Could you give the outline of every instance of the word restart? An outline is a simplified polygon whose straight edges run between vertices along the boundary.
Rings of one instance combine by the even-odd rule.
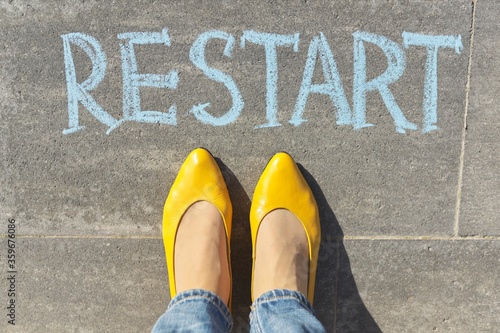
[[[426,48],[426,58],[423,101],[422,133],[426,133],[437,129],[438,71],[438,52],[440,48],[453,48],[458,55],[463,48],[461,36],[445,35],[437,36],[402,32],[403,46],[381,35],[358,31],[353,33],[354,47],[352,108],[348,102],[335,59],[327,40],[321,32],[310,41],[301,84],[290,124],[298,126],[307,120],[302,116],[310,94],[322,94],[329,97],[336,110],[336,124],[341,125],[352,125],[355,130],[375,126],[366,121],[366,96],[368,92],[378,91],[388,111],[393,118],[396,131],[403,134],[407,130],[418,130],[417,125],[407,120],[397,103],[389,87],[401,77],[406,67],[406,55],[404,50],[414,46]],[[77,32],[62,35],[67,89],[69,127],[62,132],[67,135],[86,128],[79,123],[79,103],[83,105],[90,114],[107,127],[107,135],[125,121],[166,124],[175,126],[177,122],[175,104],[170,106],[167,112],[140,110],[140,87],[162,88],[175,90],[179,82],[179,72],[174,69],[164,75],[139,73],[133,45],[162,44],[168,48],[171,44],[168,28],[164,28],[161,32],[130,32],[118,34],[121,55],[123,78],[123,115],[121,119],[116,119],[108,113],[96,102],[91,93],[106,75],[107,58],[98,40],[89,35]],[[232,97],[232,106],[224,115],[216,117],[207,111],[208,103],[194,105],[190,111],[202,123],[217,126],[229,125],[238,118],[244,107],[244,101],[238,88],[231,76],[208,65],[205,56],[205,50],[209,41],[216,38],[225,42],[224,57],[232,57],[236,41],[234,35],[218,30],[211,30],[200,34],[192,44],[189,54],[190,61],[208,78],[225,86]],[[248,42],[263,46],[266,58],[266,123],[255,127],[262,128],[281,126],[277,119],[278,47],[291,47],[294,52],[298,52],[299,34],[277,34],[245,30],[240,39],[240,48],[244,48]],[[365,43],[375,44],[387,58],[387,70],[377,77],[367,81],[367,61]],[[92,66],[91,74],[82,82],[78,83],[71,45],[81,48],[90,59]],[[313,74],[317,65],[321,66],[324,82],[320,84],[313,83]]]

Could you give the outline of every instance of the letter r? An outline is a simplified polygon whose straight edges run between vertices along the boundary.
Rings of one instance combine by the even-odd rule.
[[[91,36],[80,33],[71,33],[60,36],[63,40],[65,69],[66,77],[68,100],[68,110],[69,128],[63,131],[64,134],[75,133],[85,127],[79,125],[79,115],[78,110],[79,102],[97,119],[111,129],[117,126],[119,122],[106,112],[92,97],[89,93],[101,82],[105,75],[106,69],[106,57],[98,41]],[[92,70],[91,74],[86,80],[81,83],[77,83],[75,66],[71,49],[71,44],[78,46],[87,54],[91,61],[92,65]]]
[[[393,117],[397,132],[404,133],[407,129],[416,130],[417,126],[407,120],[395,100],[394,96],[390,90],[389,85],[397,81],[402,75],[406,67],[406,63],[405,54],[400,46],[394,42],[383,36],[364,32],[353,32],[354,42],[354,79],[353,98],[354,120],[354,128],[359,129],[365,127],[374,126],[366,122],[366,92],[378,90],[390,114]],[[379,76],[367,82],[366,63],[365,42],[371,43],[377,45],[384,53],[387,59],[388,66],[385,72]]]

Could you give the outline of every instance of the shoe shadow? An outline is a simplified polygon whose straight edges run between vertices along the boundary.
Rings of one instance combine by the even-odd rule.
[[[318,260],[318,268],[316,282],[314,306],[316,314],[328,332],[356,333],[360,332],[375,333],[383,333],[380,329],[364,304],[359,294],[350,266],[350,261],[343,243],[343,232],[319,185],[314,178],[302,165],[298,164],[300,170],[313,192],[319,208],[322,233],[322,240]],[[231,169],[224,164],[220,159],[215,158],[226,182],[233,207],[233,219],[231,241],[232,278],[233,284],[232,314],[234,323],[232,332],[241,333],[249,331],[248,317],[250,312],[251,299],[250,292],[251,288],[252,250],[249,221],[249,216],[251,201],[249,197]]]
[[[378,333],[382,332],[364,304],[360,296],[351,270],[350,263],[343,241],[343,232],[319,185],[314,178],[302,165],[298,164],[300,170],[312,190],[318,205],[322,232],[322,240],[318,260],[318,268],[316,281],[314,305],[316,315],[328,332],[356,333],[361,332]]]
[[[218,165],[226,182],[233,207],[233,218],[231,238],[231,245],[232,281],[232,306],[233,328],[232,332],[238,333],[249,332],[249,327],[248,320],[250,311],[251,299],[250,291],[251,287],[252,259],[252,249],[249,217],[251,201],[243,187],[234,174],[220,159],[215,158]]]

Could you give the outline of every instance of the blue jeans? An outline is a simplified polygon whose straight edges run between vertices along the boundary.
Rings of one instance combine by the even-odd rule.
[[[228,308],[218,296],[209,291],[197,289],[182,292],[175,296],[168,306],[167,310],[158,320],[151,333],[174,332],[230,332],[233,324],[231,315]],[[297,291],[277,289],[265,293],[255,300],[251,307],[250,320],[250,332],[254,333],[263,332],[267,333],[278,332],[296,333],[309,332],[325,332],[324,328],[314,315],[313,308],[304,295]]]

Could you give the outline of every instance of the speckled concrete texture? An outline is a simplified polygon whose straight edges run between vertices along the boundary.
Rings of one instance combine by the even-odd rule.
[[[498,215],[500,208],[500,179],[499,174],[500,156],[498,152],[500,139],[499,123],[500,125],[498,96],[500,92],[500,83],[498,79],[498,73],[495,69],[500,65],[499,40],[496,34],[500,26],[497,18],[500,13],[500,7],[495,0],[482,0],[478,2],[474,34],[474,45],[471,64],[470,105],[467,116],[467,130],[465,138],[465,165],[464,170],[460,227],[459,231],[461,235],[500,236],[500,221]]]
[[[170,301],[161,233],[163,203],[182,161],[194,147],[206,147],[216,157],[229,188],[234,209],[232,251],[234,290],[233,298],[234,332],[247,332],[250,297],[251,247],[248,217],[254,187],[269,158],[278,151],[287,151],[295,158],[313,190],[320,209],[322,232],[315,306],[316,313],[329,332],[493,332],[500,326],[495,316],[500,310],[498,290],[500,226],[497,214],[500,200],[497,106],[499,53],[498,18],[500,7],[496,0],[236,1],[137,1],[129,5],[118,1],[0,1],[0,205],[0,304],[8,304],[8,219],[16,219],[16,326],[8,325],[5,306],[0,314],[0,331],[15,332],[148,332]],[[355,122],[339,125],[339,104],[324,93],[309,93],[301,124],[292,123],[311,45],[326,41],[338,71],[333,77],[340,82],[353,120],[359,100],[360,31],[376,35],[379,44],[365,41],[366,83],[382,76],[399,61],[403,72],[386,87],[391,92],[366,91],[366,121],[376,126],[357,128]],[[64,52],[64,35],[77,32],[95,38],[106,58],[102,80],[88,93],[109,117],[123,120],[112,131],[80,102],[78,106],[78,122],[83,129],[64,134],[71,126],[67,79],[68,59]],[[170,42],[134,46],[138,73],[161,75],[177,70],[178,83],[175,88],[140,87],[140,109],[166,112],[175,104],[175,125],[139,122],[125,116],[127,77],[123,71],[123,42],[118,35],[131,32],[161,32],[165,27]],[[233,122],[218,127],[202,122],[194,106],[211,103],[205,111],[217,118],[227,113],[235,104],[226,83],[215,80],[198,68],[190,57],[195,41],[208,31],[218,31],[234,44],[220,38],[210,40],[202,50],[209,67],[231,78],[241,96],[243,108]],[[291,36],[299,42],[276,47],[276,68],[272,68],[265,46],[247,40],[243,46],[241,37],[248,31]],[[73,42],[69,48],[78,84],[86,80],[97,67],[82,48]],[[405,44],[405,33],[446,37],[454,43],[435,49]],[[425,100],[433,94],[423,87],[436,77],[436,130],[425,131]],[[329,80],[322,70],[335,72],[324,48],[316,60],[310,83],[318,87]],[[417,128],[399,134],[387,105],[388,97]],[[271,116],[268,109],[273,74],[276,78],[276,113]],[[384,54],[381,45],[390,46],[399,56]],[[272,117],[280,126],[262,127]],[[433,53],[437,72],[431,74]]]

